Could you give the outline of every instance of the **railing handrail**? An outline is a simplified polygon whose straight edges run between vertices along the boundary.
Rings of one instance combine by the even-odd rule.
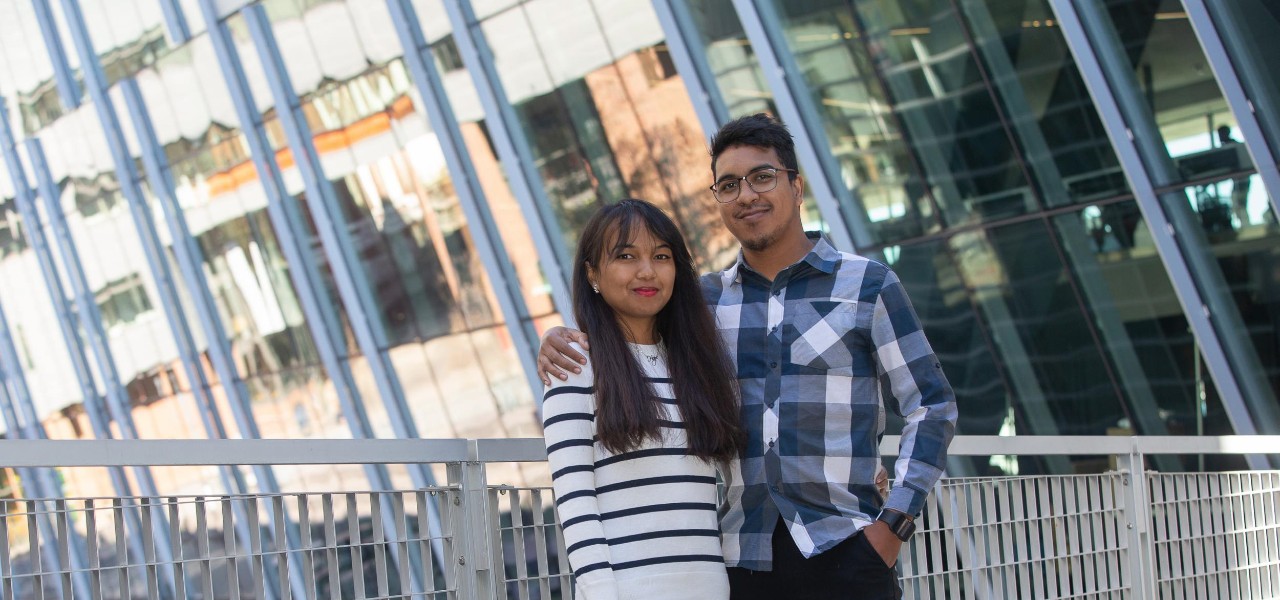
[[[176,440],[11,440],[0,442],[0,466],[15,468],[34,467],[111,467],[150,466],[387,464],[478,462],[536,462],[546,460],[544,441],[538,437],[502,439],[356,439]],[[956,436],[948,452],[954,456],[1022,455],[1027,456],[1069,455],[1107,455],[1280,454],[1280,436]],[[884,436],[880,452],[888,457],[898,455],[899,436]]]

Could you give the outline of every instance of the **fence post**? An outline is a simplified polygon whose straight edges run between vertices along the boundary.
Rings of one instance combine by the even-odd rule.
[[[1151,537],[1151,528],[1152,516],[1143,454],[1138,450],[1136,437],[1129,454],[1116,456],[1124,476],[1122,480],[1125,487],[1124,510],[1128,543],[1128,566],[1132,588],[1132,597],[1136,600],[1147,600],[1155,598],[1155,576],[1153,558],[1154,547]]]
[[[449,507],[449,518],[453,532],[452,557],[453,566],[457,571],[457,599],[462,600],[488,600],[494,597],[494,578],[489,540],[490,527],[497,527],[498,523],[490,523],[488,517],[488,499],[485,466],[478,459],[478,440],[468,440],[468,461],[459,463],[448,463],[447,468],[448,483],[459,488]]]

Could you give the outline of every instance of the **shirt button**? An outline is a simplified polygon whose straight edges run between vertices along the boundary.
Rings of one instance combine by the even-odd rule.
[[[770,368],[772,369],[776,369],[778,363],[775,361],[771,361],[769,365]]]
[[[768,442],[768,446],[770,447],[774,447],[775,445],[775,441],[771,440]]]
[[[779,492],[779,489],[777,485],[776,484],[770,486],[771,490],[775,492]]]

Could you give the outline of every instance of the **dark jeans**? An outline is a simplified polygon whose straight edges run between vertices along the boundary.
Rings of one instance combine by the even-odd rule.
[[[880,556],[861,533],[812,558],[803,558],[781,519],[773,534],[773,571],[755,571],[734,567],[728,569],[732,600],[898,600],[901,596],[897,573],[894,568],[886,566]]]

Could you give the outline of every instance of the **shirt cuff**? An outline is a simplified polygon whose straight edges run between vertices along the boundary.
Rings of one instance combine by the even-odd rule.
[[[924,506],[928,494],[919,492],[907,486],[901,485],[893,487],[885,503],[884,508],[895,510],[910,515],[913,519],[918,517]]]

